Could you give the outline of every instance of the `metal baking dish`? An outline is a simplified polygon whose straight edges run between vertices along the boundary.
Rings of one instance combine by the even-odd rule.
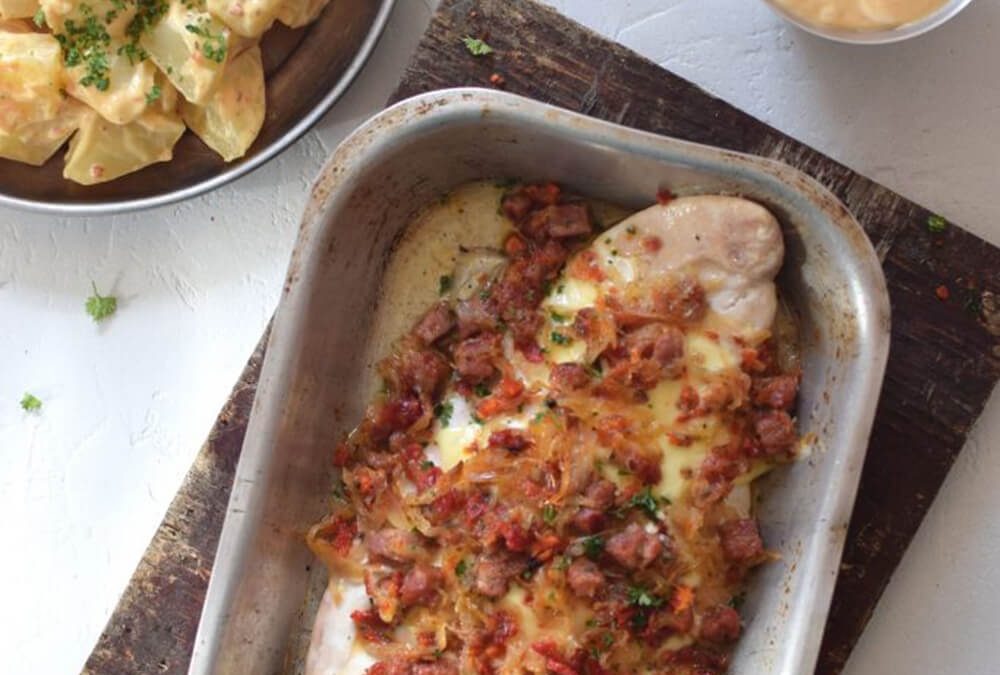
[[[762,480],[758,513],[767,545],[779,550],[783,559],[758,569],[744,608],[748,626],[734,656],[733,673],[798,675],[814,668],[881,384],[889,343],[890,307],[880,264],[867,237],[846,209],[818,183],[784,164],[640,132],[493,90],[455,89],[426,94],[400,103],[367,122],[337,149],[314,188],[290,264],[284,296],[277,312],[196,641],[190,673],[299,673],[325,575],[302,542],[305,529],[327,509],[331,447],[363,414],[366,371],[365,350],[387,260],[416,209],[462,183],[486,177],[516,176],[528,180],[554,180],[577,192],[635,208],[646,206],[660,186],[682,193],[738,193],[765,203],[782,221],[788,254],[778,285],[802,322],[804,372],[798,424],[814,440],[809,457]]]

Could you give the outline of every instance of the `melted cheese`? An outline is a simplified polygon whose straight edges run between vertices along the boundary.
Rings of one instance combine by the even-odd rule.
[[[370,605],[364,584],[333,580],[322,598],[316,619],[306,663],[305,674],[310,675],[363,675],[376,660],[365,650],[358,637],[354,623],[349,616],[355,611],[368,609]]]

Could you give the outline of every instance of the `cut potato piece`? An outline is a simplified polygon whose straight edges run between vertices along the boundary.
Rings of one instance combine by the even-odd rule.
[[[283,0],[207,0],[208,9],[222,20],[235,32],[247,37],[258,37],[271,27],[278,15]]]
[[[39,8],[39,4],[38,0],[0,0],[0,16],[4,19],[30,18],[34,17]]]
[[[206,102],[222,76],[232,34],[228,28],[193,1],[175,0],[161,19],[141,36],[140,44],[183,96],[189,101],[200,104]]]
[[[207,145],[218,153],[228,162],[243,156],[256,138],[264,121],[265,109],[265,85],[260,48],[255,46],[240,55],[227,66],[224,80],[207,103],[200,106],[183,101],[180,111],[185,122]]]
[[[155,69],[151,61],[147,60],[134,62],[121,49],[124,43],[117,40],[111,40],[107,52],[107,72],[103,90],[95,83],[81,84],[87,81],[88,69],[83,63],[66,69],[67,79],[66,89],[68,93],[89,105],[108,121],[117,124],[126,124],[134,120],[143,113],[147,106],[147,98],[153,90]]]
[[[65,178],[84,185],[90,185],[109,181],[157,162],[168,161],[172,158],[172,148],[186,128],[177,115],[165,114],[151,108],[131,123],[126,125],[115,125],[99,116],[84,120],[79,131],[70,142],[63,174]]]
[[[67,33],[66,22],[71,20],[77,27],[86,27],[90,20],[97,28],[102,29],[112,38],[122,38],[129,23],[136,13],[134,0],[126,2],[122,0],[37,0],[36,5],[36,12],[39,4],[45,18],[45,24],[56,34]]]
[[[310,23],[316,19],[330,0],[285,0],[285,2],[281,5],[277,16],[278,20],[287,26],[294,28],[302,27]]]
[[[63,97],[59,90],[63,87],[62,60],[60,45],[54,37],[46,34],[0,32],[0,131],[11,133],[19,126],[53,118],[61,106]]]
[[[0,157],[39,166],[43,165],[81,125],[83,119],[89,116],[94,118],[97,114],[75,99],[66,98],[58,114],[52,119],[33,123],[20,127],[16,132],[9,134],[0,132]]]

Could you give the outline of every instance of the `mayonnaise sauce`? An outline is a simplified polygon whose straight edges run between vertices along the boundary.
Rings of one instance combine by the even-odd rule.
[[[775,0],[776,4],[807,23],[837,29],[863,31],[894,28],[917,21],[931,14],[946,4],[947,0]]]

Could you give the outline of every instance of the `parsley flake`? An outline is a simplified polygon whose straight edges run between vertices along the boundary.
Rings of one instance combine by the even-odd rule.
[[[572,342],[572,338],[556,331],[553,331],[550,336],[551,341],[556,344],[561,345],[567,345]]]
[[[663,605],[663,599],[651,594],[641,587],[631,587],[627,590],[629,603],[639,607],[648,608],[657,608]]]
[[[657,499],[652,493],[651,488],[647,486],[637,494],[633,495],[629,502],[629,507],[637,508],[643,511],[651,520],[658,520],[658,504]]]
[[[42,8],[39,8],[35,14],[32,19],[33,23],[39,28],[44,28],[46,24],[45,14]]]
[[[595,559],[600,556],[604,549],[604,540],[599,536],[595,535],[585,538],[582,542],[584,553],[588,558]]]
[[[489,396],[491,393],[491,388],[487,384],[483,383],[477,383],[474,388],[474,392],[477,396],[481,398]]]
[[[565,323],[567,319],[566,317],[556,312],[550,312],[550,316],[553,322],[558,323]]]
[[[935,214],[929,216],[927,220],[927,227],[930,232],[935,233],[943,233],[947,228],[947,221],[941,216]]]
[[[42,401],[32,394],[30,393],[25,393],[20,401],[20,405],[23,410],[27,412],[36,412],[40,410],[42,406]]]
[[[464,576],[468,569],[468,562],[464,559],[459,561],[456,565],[454,569],[456,576],[460,577]]]
[[[467,36],[461,39],[465,46],[470,53],[475,56],[484,56],[493,53],[494,49],[480,39]]]
[[[453,278],[449,275],[443,275],[439,277],[439,295],[445,295],[453,286]]]
[[[158,84],[153,86],[147,94],[146,97],[146,103],[151,104],[159,99],[161,95],[161,89]]]
[[[545,523],[551,526],[555,521],[558,515],[558,510],[554,505],[550,504],[545,504],[542,510],[542,516]]]
[[[87,298],[85,305],[86,311],[93,319],[95,322],[99,322],[114,314],[117,308],[117,298],[114,296],[101,296],[98,292],[95,284],[92,281],[93,295]]]
[[[453,413],[453,404],[450,402],[442,402],[435,405],[434,410],[434,415],[440,422],[442,427],[446,427],[449,425],[451,417]]]
[[[201,52],[205,58],[216,63],[220,64],[225,61],[227,50],[227,41],[225,32],[213,33],[210,28],[207,19],[202,19],[198,25],[190,24],[185,24],[185,30],[204,39],[200,46]]]

